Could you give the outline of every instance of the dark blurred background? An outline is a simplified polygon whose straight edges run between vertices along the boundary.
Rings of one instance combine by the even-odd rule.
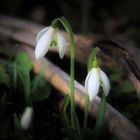
[[[85,0],[9,0],[1,0],[0,9],[1,14],[5,14],[14,16],[27,19],[33,21],[43,24],[48,25],[52,19],[57,18],[55,17],[65,16],[71,23],[74,31],[80,33],[93,33],[116,34],[120,33],[127,34],[127,37],[130,37],[139,43],[138,41],[139,37],[139,33],[140,15],[139,16],[140,10],[140,0]]]

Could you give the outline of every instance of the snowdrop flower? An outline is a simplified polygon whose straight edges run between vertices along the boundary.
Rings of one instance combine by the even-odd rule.
[[[93,67],[88,74],[85,81],[85,86],[86,94],[90,95],[89,96],[90,101],[94,100],[95,96],[98,94],[100,86],[102,86],[104,94],[107,96],[109,92],[110,88],[110,85],[109,80],[106,74],[98,67]]]
[[[21,117],[21,128],[25,129],[26,130],[29,128],[32,120],[33,114],[33,108],[29,107],[26,107],[25,111],[24,112]]]
[[[41,30],[38,34],[36,38],[37,45],[36,46],[35,53],[36,59],[38,59],[44,56],[47,52],[50,47],[58,47],[59,53],[60,58],[62,59],[65,53],[66,47],[66,41],[64,37],[60,32],[58,28],[55,28],[51,26],[50,26],[48,27],[47,27]]]

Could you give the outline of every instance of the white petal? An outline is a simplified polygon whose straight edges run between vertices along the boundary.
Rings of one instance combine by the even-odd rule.
[[[92,68],[92,69],[88,74],[85,81],[85,86],[86,92],[89,96],[90,101],[94,100],[95,96],[98,94],[99,90],[99,85],[100,85],[99,81],[98,68]]]
[[[106,96],[108,95],[110,88],[110,83],[108,78],[106,74],[100,69],[99,73],[100,71],[100,80],[101,80],[103,85],[101,86],[103,86],[103,90]]]
[[[66,50],[66,46],[67,44],[65,39],[62,33],[58,32],[57,33],[57,46],[59,50],[59,55],[61,59],[63,58]]]
[[[42,28],[44,29],[40,30],[36,37],[36,42],[38,42],[38,40],[46,33],[44,32],[48,32],[46,31],[50,28],[49,27],[45,27],[47,28]]]
[[[28,129],[31,123],[33,115],[33,109],[30,107],[26,107],[26,108],[21,118],[21,127],[26,130],[27,129]]]
[[[50,47],[51,41],[52,41],[53,33],[55,29],[51,27],[49,27],[49,28],[40,38],[37,43],[36,50],[35,48],[35,53],[36,59],[38,59],[44,56],[47,52]]]

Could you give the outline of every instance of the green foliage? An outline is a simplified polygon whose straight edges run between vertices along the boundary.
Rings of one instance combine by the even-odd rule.
[[[42,78],[38,84],[36,89],[34,93],[33,91],[31,95],[33,101],[41,101],[45,100],[49,97],[51,92],[50,87],[46,82],[45,79]]]
[[[16,89],[17,83],[17,73],[16,62],[14,62],[13,65],[13,85],[14,91]]]
[[[32,62],[28,55],[26,53],[22,52],[21,52],[17,54],[15,58],[15,62],[16,61],[18,65],[20,65],[21,68],[25,71],[30,72],[32,68]]]
[[[71,128],[70,127],[70,120],[67,113],[67,109],[70,102],[70,99],[68,95],[67,94],[64,98],[64,102],[60,112],[60,117],[62,124],[64,128],[65,129]]]
[[[25,100],[25,104],[28,105],[30,101],[29,99],[30,95],[30,79],[29,72],[25,71],[27,70],[22,69],[18,68],[20,69],[17,69],[18,74],[21,79],[22,83],[23,81],[24,89],[24,94]]]
[[[87,71],[89,72],[91,69],[93,64],[93,60],[96,59],[96,56],[100,49],[97,47],[93,49],[88,58],[87,65]]]
[[[123,75],[124,75],[122,70],[117,69],[113,69],[110,75],[110,80],[113,82],[120,81],[118,80],[122,79]]]
[[[20,120],[17,114],[15,112],[13,118],[14,116],[14,126],[16,139],[19,140],[21,139],[22,135],[20,124]]]
[[[31,105],[33,101],[40,101],[44,100],[48,98],[51,92],[50,87],[44,78],[44,73],[47,67],[46,68],[46,64],[37,76],[30,72],[32,72],[32,62],[28,55],[25,53],[21,52],[11,59],[11,57],[10,56],[8,60],[2,60],[0,66],[0,82],[2,89],[5,84],[7,89],[6,91],[4,90],[2,94],[0,96],[0,138],[1,140],[5,140],[13,138],[18,140],[25,139],[25,136],[27,140],[32,139],[30,135],[30,129],[28,133],[23,131],[20,126],[20,115],[22,112],[22,108],[23,108],[28,105]],[[9,106],[10,103],[11,108],[15,108],[10,113],[8,112]],[[11,132],[11,128],[12,124],[14,124],[14,131],[12,130]],[[19,104],[18,100],[22,100]],[[13,118],[13,122],[12,121]]]
[[[38,75],[36,75],[32,81],[31,86],[31,94],[32,100],[36,101],[40,101],[44,100],[48,98],[51,92],[50,87],[46,82],[44,78],[43,79],[45,71],[47,67],[47,63],[42,69]]]
[[[127,80],[123,82],[119,87],[120,90],[118,91],[121,93],[128,93],[136,91],[135,90],[131,83],[129,83],[131,82]]]
[[[134,88],[128,79],[124,78],[124,74],[122,70],[120,69],[116,69],[118,70],[113,70],[111,74],[110,75],[110,79],[112,83],[116,83],[115,88],[116,89],[118,89],[116,90],[120,92],[117,92],[117,95],[121,96],[123,94],[134,92],[135,92],[135,89]],[[113,91],[115,92],[115,90]]]
[[[11,64],[13,64],[13,76],[14,86],[16,86],[17,80],[17,75],[18,75],[22,82],[24,86],[24,94],[25,104],[28,105],[30,104],[30,72],[32,68],[32,64],[31,60],[27,54],[22,52],[21,52],[17,54],[15,58],[15,62]]]
[[[31,80],[30,75],[30,73],[32,69],[32,62],[28,55],[26,53],[20,52],[22,53],[18,53],[15,57],[15,61],[12,61],[7,64],[6,63],[6,67],[10,75],[7,74],[5,69],[4,67],[0,67],[0,71],[1,70],[6,81],[9,81],[8,76],[11,76],[12,81],[11,86],[14,90],[18,88],[17,82],[18,84],[18,82],[23,84],[24,88],[24,100],[26,105],[29,105],[31,102],[31,98],[32,96],[32,100],[37,101],[41,101],[47,99],[49,96],[51,91],[49,86],[45,80],[44,77],[44,73],[47,67],[47,65],[45,65],[42,69],[39,74],[33,77],[33,80]],[[2,81],[4,81],[3,78]]]
[[[61,107],[60,118],[64,128],[64,132],[67,134],[70,139],[75,140],[80,140],[82,139],[81,134],[81,130],[79,121],[77,115],[75,111],[71,112],[73,113],[74,124],[74,128],[71,127],[70,121],[67,110],[68,107],[70,102],[70,98],[67,94],[64,99],[64,102],[62,108]]]
[[[85,97],[85,104],[84,117],[84,122],[83,125],[85,129],[87,127],[88,117],[89,103],[89,96],[87,94]]]
[[[81,131],[80,128],[81,130],[80,125],[76,112],[75,111],[71,112],[73,113],[74,119],[75,128],[77,135],[77,139],[80,140],[82,139],[81,135]]]
[[[98,116],[96,121],[94,133],[96,135],[94,136],[95,140],[98,139],[99,136],[104,122],[104,120],[106,109],[106,96],[104,95],[102,95],[100,103],[99,108]]]

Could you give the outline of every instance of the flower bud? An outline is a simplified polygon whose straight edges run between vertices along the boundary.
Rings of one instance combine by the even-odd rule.
[[[33,108],[29,107],[26,107],[26,108],[21,117],[21,128],[25,129],[25,130],[29,128],[32,121],[33,115]]]

